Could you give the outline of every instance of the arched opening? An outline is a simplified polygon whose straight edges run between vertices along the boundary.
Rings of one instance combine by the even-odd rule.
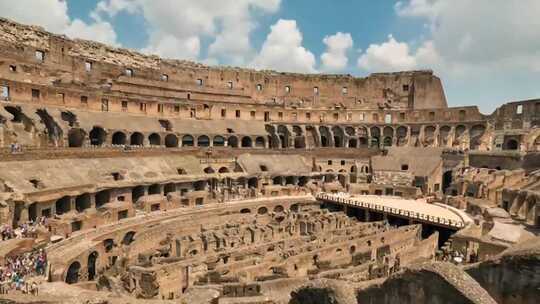
[[[104,129],[100,127],[94,126],[90,132],[89,134],[90,140],[91,145],[100,146],[104,144],[106,140],[106,133]]]
[[[202,135],[198,137],[197,141],[197,145],[200,147],[209,147],[210,145],[210,141],[209,137],[205,135]]]
[[[132,189],[132,201],[133,203],[137,203],[138,199],[143,196],[145,195],[145,190],[144,186],[137,186]]]
[[[408,129],[404,126],[399,126],[396,130],[397,142],[397,146],[404,146],[406,145]]]
[[[518,150],[519,146],[519,144],[517,140],[513,139],[510,139],[506,141],[505,146],[505,150]]]
[[[343,130],[341,127],[335,126],[332,129],[332,130],[334,137],[334,146],[337,147],[343,147],[344,145],[344,139],[345,135]]]
[[[279,176],[277,176],[273,178],[273,185],[283,185],[283,177]]]
[[[76,197],[75,204],[76,209],[78,212],[82,212],[86,209],[90,208],[91,206],[91,199],[90,194],[86,193]]]
[[[259,215],[263,215],[267,213],[268,211],[269,210],[265,207],[261,207],[259,208],[258,208],[257,212]]]
[[[380,129],[379,127],[372,127],[371,129],[370,127],[371,139],[371,147],[374,147],[379,148],[380,146],[380,138],[381,134]]]
[[[130,139],[130,145],[137,146],[142,146],[144,141],[144,137],[142,133],[138,132],[134,132],[136,133],[131,134]]]
[[[151,195],[157,194],[161,194],[161,185],[159,184],[153,184],[148,187],[148,194]]]
[[[229,169],[226,167],[222,167],[217,171],[220,173],[229,173]]]
[[[282,125],[279,125],[277,128],[277,132],[279,139],[280,137],[281,144],[281,148],[288,148],[289,146],[289,141],[290,135],[291,135],[289,130],[286,126]]]
[[[68,284],[74,284],[78,282],[79,278],[79,273],[81,266],[79,262],[77,261],[75,262],[73,262],[69,267],[66,274],[65,282]]]
[[[258,188],[258,179],[255,177],[253,177],[248,179],[248,188]]]
[[[204,173],[208,174],[212,174],[216,172],[215,171],[212,167],[207,167],[204,169]]]
[[[228,146],[232,147],[233,148],[238,148],[238,138],[236,136],[232,136],[228,138]]]
[[[89,281],[93,281],[95,279],[96,271],[96,267],[98,256],[98,252],[94,251],[88,256],[88,272],[87,270],[88,275],[88,279]]]
[[[240,213],[245,214],[251,213],[251,210],[248,208],[244,208],[240,210]]]
[[[273,211],[277,213],[280,213],[284,211],[284,207],[282,205],[278,205],[274,207]]]
[[[216,147],[221,147],[225,146],[225,138],[222,136],[218,136],[220,135],[213,137],[213,146]]]
[[[122,244],[128,246],[126,245],[130,245],[135,239],[135,231],[128,231],[124,236],[122,240]]]
[[[348,147],[351,148],[356,148],[358,144],[357,143],[357,139],[354,138],[350,138],[348,143]]]
[[[241,142],[241,146],[245,148],[249,148],[252,147],[252,139],[250,137],[246,136],[242,138]]]
[[[55,205],[56,213],[57,215],[61,215],[70,211],[71,199],[69,196],[65,196],[56,201]]]
[[[449,126],[441,126],[439,129],[439,145],[446,146],[448,143],[448,138],[450,134],[451,130],[451,127]]]
[[[172,183],[171,183],[164,185],[164,195],[166,196],[167,194],[176,192],[176,184]]]
[[[165,146],[168,148],[173,148],[178,147],[179,142],[178,141],[178,137],[174,134],[167,134],[165,137]]]
[[[190,147],[194,146],[194,140],[193,136],[189,135],[184,135],[182,138],[182,145],[183,147],[190,146]]]
[[[442,181],[443,188],[442,186],[443,193],[446,193],[446,191],[450,186],[452,182],[452,171],[448,171],[443,174],[443,183]]]
[[[110,191],[108,190],[103,190],[97,193],[96,192],[95,200],[96,208],[99,208],[104,205],[110,201]]]
[[[481,143],[481,139],[483,136],[485,132],[486,127],[483,125],[474,125],[470,130],[470,148],[471,150],[475,150],[479,148]]]
[[[151,135],[150,133],[148,140],[149,138],[149,144],[152,146],[160,146],[161,144],[161,139],[160,135],[156,133],[152,133]]]
[[[126,134],[122,132],[118,131],[118,132],[113,133],[112,140],[112,144],[115,145],[125,145],[126,143]]]
[[[260,137],[256,137],[255,142],[255,146],[258,148],[265,148],[265,140],[264,138],[259,136]]]
[[[329,147],[333,144],[330,142],[332,138],[329,129],[325,126],[320,126],[319,129],[320,134],[321,138],[321,146],[324,147]]]
[[[85,134],[84,130],[77,128],[73,129],[70,129],[68,133],[68,143],[69,147],[82,147],[84,143],[85,138]]]

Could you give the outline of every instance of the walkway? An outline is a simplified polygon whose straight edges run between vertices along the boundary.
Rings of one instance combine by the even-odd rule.
[[[341,205],[364,209],[365,210],[408,219],[415,222],[421,222],[454,229],[462,229],[470,220],[465,214],[449,206],[442,206],[438,204],[428,204],[425,199],[419,199],[415,200],[389,196],[363,195],[354,196],[344,193],[336,194],[320,193],[316,195],[317,199]]]

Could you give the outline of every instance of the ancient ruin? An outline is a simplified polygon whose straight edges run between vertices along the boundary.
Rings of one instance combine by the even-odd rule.
[[[0,18],[0,231],[0,303],[207,303],[211,304],[442,303],[539,303],[540,292],[540,99],[510,102],[486,116],[475,107],[448,107],[441,80],[429,70],[373,74],[362,79],[347,75],[308,75],[225,67],[212,67],[186,61],[164,59],[84,40],[72,40],[35,27]]]

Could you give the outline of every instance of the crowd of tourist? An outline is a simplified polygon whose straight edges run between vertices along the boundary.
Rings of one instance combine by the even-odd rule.
[[[4,225],[0,228],[1,240],[3,241],[15,238],[35,238],[37,235],[37,231],[38,227],[47,227],[47,217],[40,217],[34,221],[31,220],[27,222],[22,223],[15,229],[8,225]]]
[[[38,276],[44,276],[47,265],[47,256],[44,250],[40,249],[32,252],[28,252],[14,257],[6,257],[6,258],[2,266],[0,266],[0,294],[5,294],[12,290],[16,290],[27,293],[37,294],[37,283],[34,279],[30,284],[29,279]]]
[[[22,146],[20,144],[16,143],[12,143],[10,146],[10,150],[12,154],[19,153],[23,152],[22,151]]]

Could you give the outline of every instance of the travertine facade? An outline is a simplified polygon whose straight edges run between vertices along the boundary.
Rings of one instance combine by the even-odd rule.
[[[349,75],[307,75],[224,67],[211,67],[185,61],[163,59],[88,41],[71,39],[0,18],[0,224],[2,228],[0,282],[13,272],[29,281],[40,281],[45,301],[75,303],[85,300],[117,303],[173,300],[183,303],[426,303],[435,297],[443,303],[529,303],[538,296],[539,278],[510,271],[505,263],[515,256],[523,260],[526,269],[538,257],[537,232],[540,227],[539,173],[540,163],[540,99],[507,103],[488,116],[479,112],[477,107],[448,107],[440,79],[429,70],[375,74],[360,79]],[[40,259],[46,255],[45,271],[21,271],[14,261],[26,252],[41,248]],[[0,297],[33,300],[3,281]],[[511,298],[504,291],[504,278],[496,282],[489,279],[491,274],[515,276]],[[523,252],[524,241],[530,250]]]

